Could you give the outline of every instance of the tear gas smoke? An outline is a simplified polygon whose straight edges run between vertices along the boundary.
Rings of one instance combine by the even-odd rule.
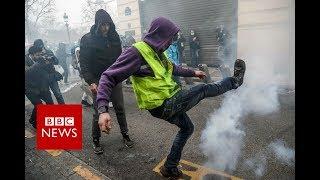
[[[292,36],[289,35],[289,23],[276,28],[272,28],[247,30],[238,29],[238,51],[237,57],[245,60],[247,67],[243,85],[237,89],[228,92],[224,94],[224,98],[220,108],[211,114],[203,131],[201,137],[201,142],[200,147],[204,153],[208,158],[207,166],[222,170],[235,170],[238,159],[241,154],[241,149],[245,135],[245,131],[241,128],[242,120],[249,114],[253,114],[266,115],[274,112],[278,110],[280,105],[278,99],[278,91],[283,85],[292,87],[294,84],[294,77],[291,76],[294,71],[294,60],[291,55],[292,51],[290,43],[295,43],[289,40]],[[231,40],[233,43],[235,40]]]
[[[278,139],[271,143],[265,148],[263,149],[254,156],[244,161],[244,168],[250,170],[252,170],[258,178],[263,176],[266,171],[267,167],[267,162],[266,153],[271,153],[275,154],[275,158],[281,162],[285,164],[290,166],[294,166],[295,160],[295,152],[293,149],[286,147],[286,143],[283,141]]]
[[[259,153],[254,156],[256,157],[251,158],[247,160],[246,160],[244,164],[249,168],[253,170],[257,177],[262,177],[264,174],[266,170],[266,165],[267,161],[265,155],[260,153]]]
[[[279,106],[277,90],[279,89],[276,83],[282,77],[274,74],[271,62],[262,57],[251,57],[250,61],[246,61],[247,65],[247,71],[245,76],[244,83],[241,87],[236,90],[231,91],[225,94],[225,97],[220,108],[213,113],[209,119],[201,137],[201,149],[203,150],[204,154],[208,156],[208,161],[207,165],[223,170],[227,169],[234,170],[243,144],[243,140],[245,133],[240,126],[241,120],[249,113],[254,113],[264,115],[276,111]]]
[[[285,142],[281,140],[276,140],[276,141],[271,143],[269,146],[269,147],[275,154],[277,159],[286,164],[291,166],[295,164],[295,150],[287,147],[286,146]]]

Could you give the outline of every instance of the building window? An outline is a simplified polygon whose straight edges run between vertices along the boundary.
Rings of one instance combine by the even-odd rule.
[[[125,16],[130,16],[131,14],[131,9],[128,7],[126,7],[125,10]]]
[[[128,36],[128,35],[135,36],[135,30],[130,30],[132,31],[125,31],[125,35]]]
[[[128,29],[132,28],[131,27],[131,23],[128,23]]]

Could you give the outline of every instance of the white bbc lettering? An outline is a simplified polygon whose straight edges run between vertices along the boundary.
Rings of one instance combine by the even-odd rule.
[[[54,126],[54,117],[45,117],[45,126]]]
[[[74,126],[74,117],[45,117],[45,126]]]
[[[65,126],[74,126],[74,117],[65,117]]]
[[[64,122],[65,118],[63,117],[55,117],[55,126],[64,126]]]

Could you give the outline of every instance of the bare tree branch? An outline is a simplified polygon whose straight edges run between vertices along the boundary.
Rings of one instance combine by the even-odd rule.
[[[43,29],[43,27],[50,25],[49,23],[45,24],[46,22],[49,22],[53,22],[55,17],[53,13],[55,9],[55,0],[25,0],[25,18],[26,36],[30,41],[31,36],[38,36],[40,32],[40,29]],[[43,22],[40,28],[39,23],[40,19]]]
[[[37,23],[39,19],[43,17],[43,16],[52,12],[53,12],[54,8],[53,9],[54,1],[52,0],[45,0],[41,2],[42,6],[41,5],[39,13],[36,15],[36,19],[35,22]]]
[[[82,23],[85,24],[92,22],[94,19],[95,14],[97,10],[102,9],[106,10],[111,16],[115,16],[113,12],[110,10],[109,3],[113,1],[112,0],[106,1],[87,0],[86,0],[86,2],[83,7],[82,10]]]

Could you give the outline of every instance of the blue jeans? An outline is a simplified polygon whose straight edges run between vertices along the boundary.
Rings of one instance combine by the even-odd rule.
[[[184,146],[189,138],[192,134],[194,130],[194,126],[191,120],[186,113],[189,110],[196,105],[203,99],[207,97],[212,97],[220,95],[228,91],[236,88],[234,80],[232,77],[228,77],[219,82],[215,83],[205,84],[201,84],[193,87],[188,90],[182,90],[180,91],[172,97],[164,101],[164,102],[161,106],[151,110],[149,110],[152,116],[165,120],[172,124],[174,124],[180,128],[178,133],[175,138],[169,154],[164,165],[165,167],[169,169],[177,167],[181,158],[181,154]]]
[[[178,76],[173,76],[174,81],[180,86],[181,86],[181,84],[180,77]]]
[[[49,84],[50,88],[52,91],[54,95],[55,96],[58,103],[59,104],[65,104],[62,94],[60,90],[58,82],[53,78],[55,77],[50,77]]]

